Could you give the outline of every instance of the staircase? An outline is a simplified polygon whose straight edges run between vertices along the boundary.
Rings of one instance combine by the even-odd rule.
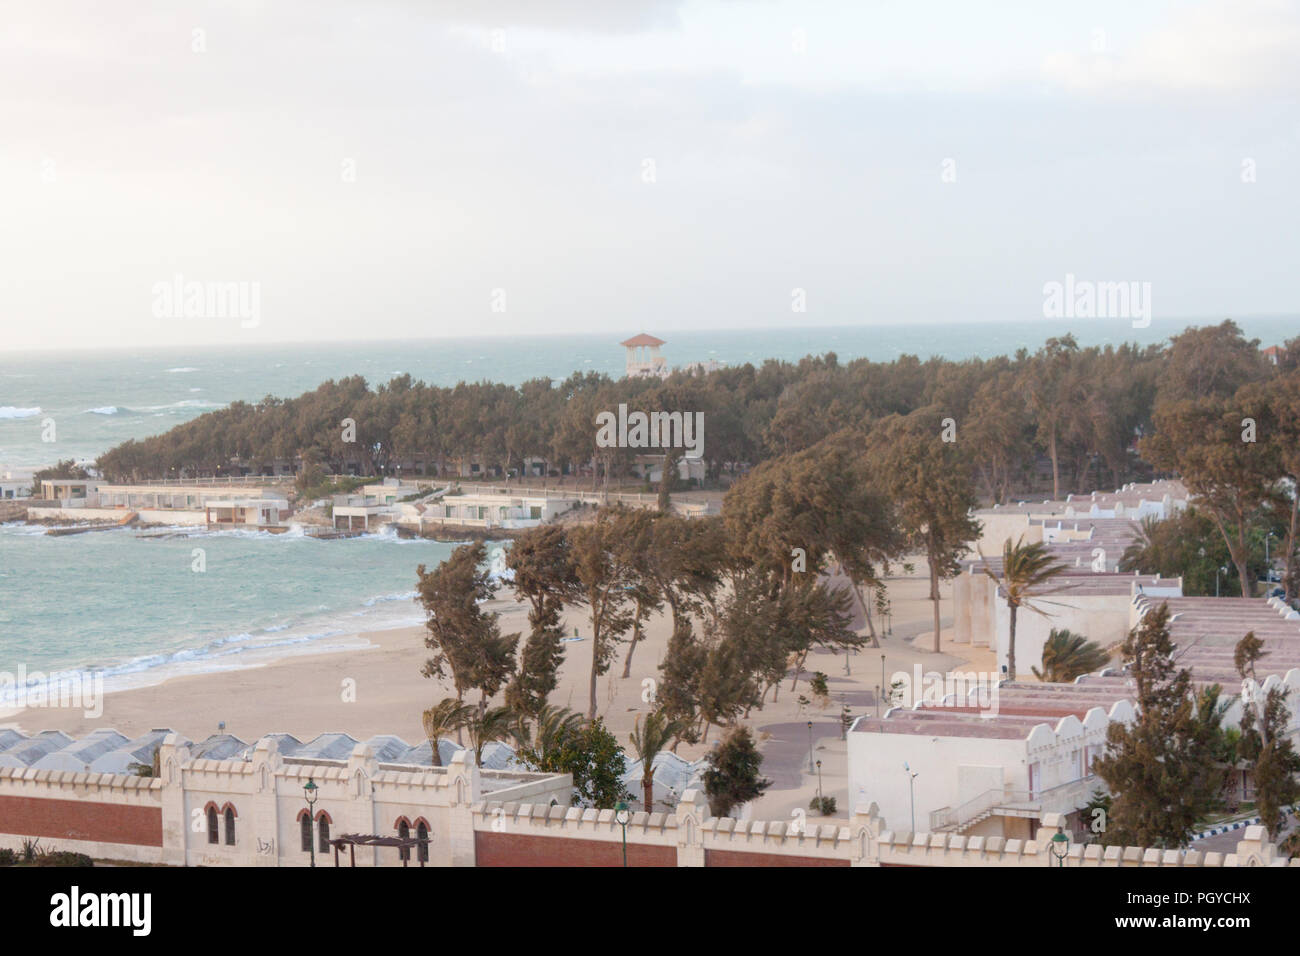
[[[981,793],[955,808],[942,808],[931,813],[930,832],[944,832],[963,833],[992,816],[1005,816],[1037,819],[1044,812],[1068,813],[1084,807],[1100,784],[1095,775],[1089,775],[1075,781],[1037,792],[996,788]]]

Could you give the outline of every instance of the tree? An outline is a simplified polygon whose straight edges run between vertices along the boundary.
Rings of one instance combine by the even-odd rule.
[[[1025,543],[1023,534],[1014,545],[1009,537],[1004,544],[1001,568],[997,573],[990,567],[986,557],[981,571],[998,585],[1000,595],[1006,601],[1009,613],[1009,634],[1007,660],[1008,680],[1016,680],[1016,636],[1017,612],[1022,607],[1042,615],[1047,616],[1035,603],[1035,599],[1052,592],[1046,588],[1052,581],[1066,570],[1066,566],[1053,560],[1045,544],[1041,542]]]
[[[77,465],[74,459],[59,460],[55,465],[44,469],[38,470],[33,473],[31,494],[35,497],[40,497],[42,493],[41,485],[43,480],[63,479],[68,480],[84,480],[90,477],[88,471],[83,467]]]
[[[438,744],[440,739],[454,731],[458,733],[468,722],[474,714],[474,708],[464,704],[456,698],[448,697],[423,712],[422,721],[424,732],[431,745],[431,766],[442,766]]]
[[[575,568],[581,591],[581,601],[588,609],[591,628],[592,660],[589,678],[589,694],[588,719],[595,719],[597,710],[597,677],[607,671],[614,656],[616,643],[634,622],[628,607],[631,587],[636,583],[633,569],[626,561],[622,543],[625,510],[604,508],[598,514],[595,522],[573,528],[571,539]]]
[[[530,632],[522,653],[519,668],[507,688],[505,697],[507,705],[521,715],[536,716],[557,684],[558,669],[563,659],[561,613],[565,605],[576,601],[581,593],[570,543],[563,527],[558,525],[542,525],[525,531],[512,543],[505,561],[513,573],[513,585],[516,596],[529,602]]]
[[[485,710],[473,711],[465,724],[475,756],[476,765],[481,766],[483,749],[490,742],[517,738],[516,731],[518,724],[515,713],[507,707],[495,707]]]
[[[1141,441],[1142,452],[1158,467],[1177,471],[1196,501],[1198,508],[1210,517],[1221,534],[1238,574],[1242,597],[1250,597],[1252,579],[1248,569],[1251,530],[1274,495],[1274,487],[1282,472],[1276,443],[1256,440],[1248,423],[1252,416],[1243,414],[1244,401],[1207,398],[1188,400],[1156,407],[1155,433]]]
[[[762,760],[749,729],[743,725],[734,725],[714,748],[709,757],[709,766],[703,777],[711,814],[716,817],[726,817],[734,807],[756,799],[771,786],[771,781],[761,777],[759,773]]]
[[[970,514],[976,505],[969,469],[969,456],[958,449],[956,440],[947,440],[949,430],[956,424],[933,407],[903,417],[895,416],[880,422],[870,438],[868,459],[876,479],[892,499],[908,538],[924,551],[928,561],[933,619],[933,652],[941,651],[940,581],[952,578],[960,569],[959,562],[980,533],[980,525]]]
[[[630,739],[634,752],[642,765],[643,806],[647,813],[653,811],[653,764],[655,759],[679,733],[681,728],[679,722],[670,719],[660,710],[655,710],[646,715],[644,728],[639,714],[637,718]]]
[[[557,725],[556,736],[547,752],[531,747],[520,751],[518,757],[530,770],[572,774],[574,787],[574,803],[604,809],[610,808],[628,796],[622,782],[626,769],[625,756],[614,737],[599,718],[574,725],[563,720]]]
[[[1234,395],[1242,386],[1262,378],[1267,372],[1265,361],[1259,350],[1259,340],[1247,340],[1234,322],[1227,320],[1215,326],[1191,327],[1171,338],[1166,362],[1158,380],[1157,404],[1161,405],[1201,398],[1222,399]]]
[[[1101,646],[1065,629],[1052,628],[1042,654],[1043,671],[1032,666],[1033,674],[1041,681],[1055,683],[1068,683],[1085,674],[1091,673],[1105,666],[1111,657]]]
[[[482,542],[459,546],[449,558],[431,572],[422,563],[418,568],[418,598],[427,613],[425,644],[436,653],[422,669],[423,676],[440,679],[450,674],[458,700],[463,702],[465,691],[476,688],[481,691],[480,714],[487,709],[487,702],[514,672],[515,650],[520,634],[500,635],[497,613],[483,613],[479,603],[492,597],[495,588],[485,564],[486,550]]]
[[[1300,759],[1289,736],[1290,710],[1286,700],[1290,693],[1284,684],[1264,690],[1256,673],[1256,663],[1266,655],[1263,642],[1251,631],[1235,647],[1234,663],[1243,681],[1240,756],[1252,765],[1260,821],[1275,842],[1287,828],[1287,807],[1300,800],[1300,783],[1296,780],[1300,771]]]
[[[1022,388],[1037,431],[1037,436],[1052,461],[1053,499],[1060,499],[1059,439],[1074,398],[1068,386],[1072,361],[1079,348],[1072,334],[1047,341],[1024,371]]]
[[[1211,809],[1224,783],[1225,771],[1219,760],[1222,709],[1217,685],[1196,693],[1188,669],[1175,669],[1167,603],[1149,610],[1123,643],[1122,654],[1135,690],[1136,717],[1132,723],[1112,722],[1108,728],[1106,753],[1093,762],[1093,769],[1107,785],[1113,800],[1104,843],[1169,848],[1184,846],[1194,831],[1195,823]]]

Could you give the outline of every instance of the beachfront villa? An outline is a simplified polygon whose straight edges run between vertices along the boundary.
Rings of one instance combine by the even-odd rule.
[[[29,497],[31,493],[31,480],[15,480],[11,478],[0,479],[0,499],[8,500]]]
[[[87,481],[50,480],[42,482],[42,498],[27,509],[31,520],[122,521],[134,515],[141,523],[221,528],[284,529],[291,511],[288,500],[273,487],[220,481],[206,486],[195,483],[122,484],[118,485]]]
[[[99,485],[99,481],[88,479],[42,479],[40,488],[42,501],[56,502],[52,507],[77,507],[82,506],[93,497]]]
[[[917,826],[940,832],[1033,839],[1040,814],[1061,813],[1067,825],[1082,833],[1087,823],[1080,814],[1102,782],[1091,773],[1092,759],[1103,751],[1108,723],[1133,720],[1132,683],[1118,665],[1080,678],[1071,684],[1000,682],[995,697],[986,686],[963,682],[957,672],[947,676],[953,692],[931,694],[856,721],[849,734],[849,798],[855,808],[874,802],[888,819],[898,820],[916,814]],[[1155,607],[1168,603],[1171,639],[1180,648],[1179,664],[1190,669],[1194,686],[1203,688],[1216,684],[1223,688],[1225,727],[1240,725],[1244,695],[1254,700],[1275,686],[1287,688],[1290,711],[1287,735],[1300,744],[1300,615],[1279,599],[1207,598],[1135,590],[1126,603],[1131,628]],[[1234,663],[1234,646],[1248,630],[1264,641],[1265,654],[1258,666],[1259,681],[1242,681]],[[1254,799],[1254,782],[1248,769],[1236,770],[1228,797],[1242,802]],[[1018,669],[1028,670],[1029,658],[1020,656],[1018,633]]]
[[[1133,625],[1131,609],[1137,597],[1182,597],[1182,579],[1118,572],[1118,566],[1125,549],[1139,533],[1138,521],[1149,517],[1162,520],[1187,507],[1187,490],[1177,481],[1127,485],[1116,492],[1069,496],[1063,500],[1016,504],[975,511],[974,516],[982,525],[982,538],[953,581],[953,642],[988,647],[996,653],[999,667],[1006,668],[1010,637],[1010,613],[996,583],[984,571],[1001,574],[1003,545],[1006,540],[1046,544],[1051,558],[1067,570],[1052,581],[1039,602],[1050,616],[1023,612],[1017,615],[1017,670],[1026,672],[1038,664],[1051,629],[1068,629],[1106,647],[1123,639]]]
[[[637,455],[629,467],[629,472],[633,477],[642,478],[654,484],[658,483],[662,478],[665,455]],[[678,478],[683,481],[701,482],[706,476],[706,465],[702,458],[689,458],[683,457],[678,460],[676,470]]]
[[[533,527],[552,520],[580,504],[576,498],[551,494],[521,492],[516,494],[472,493],[446,495],[425,507],[416,522],[421,529],[430,525],[449,525],[469,527],[516,529]]]

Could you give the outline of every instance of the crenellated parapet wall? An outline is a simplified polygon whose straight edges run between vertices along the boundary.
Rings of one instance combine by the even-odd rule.
[[[161,858],[163,841],[161,780],[132,775],[0,767],[0,847],[20,849],[25,840],[35,840],[46,850],[65,850],[137,862],[158,862]]]
[[[279,754],[275,738],[262,738],[247,759],[211,760],[192,757],[189,747],[173,734],[160,747],[160,774],[156,778],[111,774],[0,768],[0,846],[19,848],[24,839],[39,838],[44,848],[73,850],[101,858],[181,865],[300,866],[333,864],[331,850],[320,845],[322,819],[333,837],[349,833],[393,836],[404,822],[413,834],[422,824],[429,835],[428,864],[448,866],[610,866],[627,865],[671,867],[780,866],[991,866],[1202,867],[1287,866],[1261,826],[1249,826],[1232,853],[1055,843],[1052,839],[1065,822],[1059,813],[1042,814],[1036,840],[890,830],[874,804],[844,821],[815,822],[800,814],[789,820],[740,820],[710,815],[704,793],[689,789],[671,812],[629,812],[621,823],[615,811],[569,807],[570,776],[480,771],[469,751],[461,751],[444,767],[420,768],[380,764],[362,744],[345,760],[298,760]],[[357,866],[403,865],[396,848],[363,846],[354,851]],[[305,797],[307,781],[316,787],[309,816]]]

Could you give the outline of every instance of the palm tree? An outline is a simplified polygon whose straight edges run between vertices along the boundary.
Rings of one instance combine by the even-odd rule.
[[[995,573],[985,561],[983,572],[998,585],[999,591],[1006,601],[1009,611],[1009,636],[1007,660],[1008,679],[1016,680],[1016,662],[1015,651],[1017,612],[1020,606],[1046,616],[1045,612],[1031,603],[1032,599],[1051,591],[1043,591],[1044,586],[1067,569],[1065,564],[1055,563],[1044,542],[1025,543],[1023,534],[1014,545],[1009,537],[1004,544],[1001,573]]]
[[[501,706],[488,709],[480,713],[475,707],[469,720],[465,724],[475,755],[476,765],[481,766],[483,749],[488,742],[509,739],[517,739],[518,722],[515,713],[508,707]]]
[[[1034,674],[1040,681],[1056,683],[1067,683],[1082,675],[1098,670],[1109,662],[1111,655],[1098,644],[1087,640],[1084,636],[1075,634],[1066,629],[1053,628],[1044,647],[1042,657],[1043,671],[1039,671],[1037,667],[1030,667]]]
[[[643,730],[639,714],[629,740],[637,756],[642,761],[642,781],[644,808],[649,813],[653,808],[653,761],[686,726],[681,720],[669,720],[662,710],[656,710],[647,715]]]
[[[1118,567],[1120,571],[1138,571],[1159,572],[1166,563],[1159,547],[1159,519],[1152,515],[1147,515],[1135,527],[1136,533],[1122,554]]]
[[[431,744],[431,765],[436,767],[441,765],[438,743],[441,737],[461,728],[470,720],[476,710],[472,706],[464,704],[456,698],[448,697],[423,712],[422,717],[424,731]]]
[[[547,704],[542,707],[538,714],[536,727],[532,735],[530,746],[540,760],[544,761],[559,750],[565,739],[580,731],[585,724],[585,717],[567,708]]]

